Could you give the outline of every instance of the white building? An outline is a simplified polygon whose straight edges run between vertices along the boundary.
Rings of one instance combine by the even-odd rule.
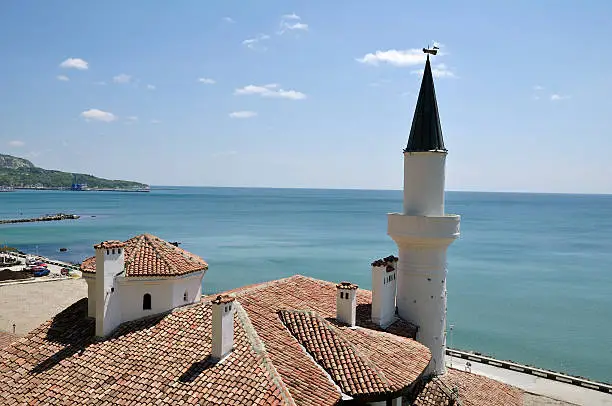
[[[459,236],[459,227],[460,219],[458,215],[445,214],[444,205],[445,163],[447,152],[443,140],[430,62],[428,55],[408,142],[404,155],[404,173],[403,212],[388,214],[388,233],[398,246],[399,254],[396,301],[398,316],[418,326],[417,340],[427,346],[432,353],[432,362],[430,371],[439,374],[445,373],[446,323],[446,273],[446,254],[448,246]]]
[[[194,303],[200,301],[202,277],[208,268],[207,263],[201,258],[150,234],[142,234],[125,242],[117,241],[108,241],[95,245],[95,256],[84,261],[81,266],[82,274],[88,285],[88,315],[96,319],[96,335],[100,337],[108,336],[121,323],[164,312],[183,305]]]

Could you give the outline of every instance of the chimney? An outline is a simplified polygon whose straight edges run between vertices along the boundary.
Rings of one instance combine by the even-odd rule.
[[[371,317],[372,321],[382,327],[385,327],[392,323],[395,317],[396,282],[398,258],[392,255],[385,258],[376,260],[372,264],[372,298]]]
[[[88,290],[89,293],[93,293],[93,297],[89,297],[87,301],[92,301],[92,306],[95,306],[95,313],[96,325],[95,332],[97,337],[104,337],[111,333],[121,322],[121,311],[120,298],[116,291],[115,278],[124,271],[125,260],[124,251],[125,243],[120,241],[106,241],[94,246],[96,266],[95,285],[94,289]]]
[[[219,361],[231,352],[233,348],[234,334],[234,298],[227,295],[221,295],[212,301],[212,349],[211,356],[214,360]]]
[[[356,323],[356,294],[358,286],[349,282],[342,282],[336,285],[337,292],[336,300],[337,312],[336,318],[339,322],[347,324],[351,327],[354,327]]]

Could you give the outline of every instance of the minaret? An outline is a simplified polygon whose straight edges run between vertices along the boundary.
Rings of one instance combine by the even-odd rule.
[[[429,56],[428,54],[407,147],[404,151],[404,175],[403,212],[388,214],[388,235],[398,244],[399,254],[396,301],[399,317],[418,325],[417,340],[428,347],[432,354],[432,361],[428,372],[439,374],[445,373],[446,323],[446,262],[447,248],[459,235],[460,216],[444,213],[445,162],[447,151],[444,145],[439,117]],[[436,51],[423,49],[426,53],[435,55]]]

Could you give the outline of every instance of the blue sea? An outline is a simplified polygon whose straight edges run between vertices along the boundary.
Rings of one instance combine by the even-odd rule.
[[[155,188],[149,193],[26,191],[0,194],[0,218],[30,217],[59,212],[78,213],[82,218],[74,221],[0,225],[0,243],[59,259],[77,262],[93,254],[93,244],[108,239],[125,239],[146,231],[167,240],[182,242],[181,247],[205,258],[210,267],[203,281],[204,291],[210,293],[253,283],[290,276],[297,273],[333,281],[348,280],[370,289],[370,261],[396,252],[396,246],[386,234],[386,213],[401,211],[401,191],[216,188]],[[461,214],[461,237],[449,248],[448,301],[448,323],[455,325],[448,344],[455,348],[477,351],[497,357],[608,382],[612,379],[612,196],[447,192],[447,212]],[[58,251],[61,246],[69,249],[64,254]]]

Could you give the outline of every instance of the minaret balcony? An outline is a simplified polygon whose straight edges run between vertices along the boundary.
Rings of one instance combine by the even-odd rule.
[[[388,216],[388,235],[400,246],[405,244],[412,245],[435,246],[447,246],[460,236],[460,216],[453,214],[447,214],[440,216],[416,216],[406,215],[399,213],[390,213]]]

